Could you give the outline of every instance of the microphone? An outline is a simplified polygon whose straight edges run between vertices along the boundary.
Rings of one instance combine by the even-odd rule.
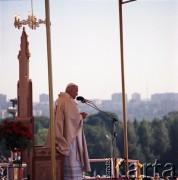
[[[77,98],[75,98],[79,101],[83,102],[81,103],[92,102],[86,99],[83,98],[85,97],[79,96]]]

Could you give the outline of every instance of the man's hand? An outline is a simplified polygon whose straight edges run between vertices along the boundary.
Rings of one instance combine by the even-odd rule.
[[[82,112],[80,113],[83,119],[85,119],[88,114],[86,112]]]

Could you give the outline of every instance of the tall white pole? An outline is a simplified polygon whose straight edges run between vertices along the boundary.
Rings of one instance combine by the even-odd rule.
[[[122,13],[122,0],[119,0],[119,17],[120,33],[120,47],[121,63],[121,70],[122,86],[122,93],[123,115],[124,132],[124,151],[125,167],[125,174],[127,178],[128,166],[128,148],[127,127],[126,109],[126,105],[125,92],[125,81],[124,64],[124,56],[123,39],[123,30]]]
[[[124,131],[124,151],[125,167],[125,174],[127,178],[128,176],[128,170],[129,172],[128,165],[128,143],[127,126],[127,122],[126,111],[126,107],[125,86],[125,80],[124,63],[124,53],[123,36],[123,25],[122,8],[122,4],[124,4],[137,0],[128,0],[123,2],[123,0],[118,0],[119,8],[119,18],[120,34],[120,47],[121,63],[121,70],[122,86],[122,93],[123,115]]]
[[[56,180],[56,167],[55,150],[55,139],[54,122],[53,97],[53,89],[52,66],[52,60],[51,45],[51,41],[50,24],[50,15],[49,0],[45,0],[45,4],[46,20],[46,31],[47,43],[47,47],[48,65],[48,74],[49,92],[49,97],[50,115],[50,126],[51,132],[50,130],[51,147],[51,153],[52,171],[52,180]]]

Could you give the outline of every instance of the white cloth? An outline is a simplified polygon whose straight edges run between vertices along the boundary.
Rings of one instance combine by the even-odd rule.
[[[71,140],[70,147],[71,151],[69,152],[69,156],[65,156],[64,161],[64,180],[82,180],[82,168],[81,161],[78,160],[79,155],[78,152],[79,154],[77,141],[76,137],[72,142]]]
[[[69,94],[61,92],[59,95],[59,97],[56,101],[55,108],[55,116],[54,120],[55,126],[55,140],[56,150],[60,152],[62,154],[66,156],[69,156],[69,152],[73,150],[71,149],[70,148],[70,144],[73,140],[77,140],[78,149],[77,147],[76,153],[78,151],[79,156],[78,158],[81,162],[82,167],[84,171],[90,171],[90,166],[89,162],[88,153],[86,142],[83,130],[83,122],[82,117],[79,112],[76,104],[74,100]],[[48,133],[44,147],[50,147],[50,131],[48,131]]]

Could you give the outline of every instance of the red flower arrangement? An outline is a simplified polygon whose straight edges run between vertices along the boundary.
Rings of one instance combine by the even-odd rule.
[[[33,144],[32,139],[33,136],[32,135],[28,126],[24,125],[20,122],[4,120],[0,125],[0,140],[3,140],[5,144],[6,148],[13,151],[14,149],[18,149],[22,151],[28,149],[26,150],[30,150],[31,149]]]

